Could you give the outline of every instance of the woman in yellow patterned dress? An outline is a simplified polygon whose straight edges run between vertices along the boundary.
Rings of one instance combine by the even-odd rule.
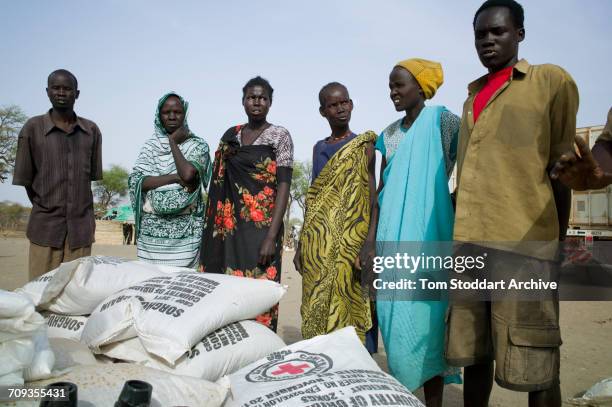
[[[339,83],[333,82],[323,87],[319,94],[321,115],[328,120],[332,132],[331,136],[316,143],[313,152],[313,180],[307,194],[305,219],[294,261],[297,270],[302,274],[303,284],[301,314],[302,318],[302,336],[306,338],[328,333],[347,326],[354,326],[361,339],[365,342],[365,333],[373,326],[368,292],[361,285],[359,256],[369,232],[370,214],[375,198],[375,164],[374,143],[376,136],[371,130],[358,136],[350,130],[349,125],[353,104],[346,87]]]

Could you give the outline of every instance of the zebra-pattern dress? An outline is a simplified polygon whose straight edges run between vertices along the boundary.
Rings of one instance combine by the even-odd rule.
[[[328,333],[347,326],[354,326],[362,341],[372,325],[369,295],[362,287],[359,275],[354,269],[354,263],[367,236],[370,218],[370,201],[367,147],[376,140],[376,133],[366,132],[352,140],[332,156],[308,190],[306,202],[307,209],[300,241],[300,253],[303,270],[303,283],[301,312],[302,318],[302,336],[306,338]]]

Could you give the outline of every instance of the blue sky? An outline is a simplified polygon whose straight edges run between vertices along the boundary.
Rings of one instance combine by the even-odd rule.
[[[154,112],[158,98],[168,90],[177,91],[190,102],[189,123],[193,131],[209,143],[213,151],[225,129],[246,120],[241,104],[241,88],[248,79],[259,74],[269,79],[275,90],[269,121],[288,128],[294,138],[296,159],[310,159],[314,142],[329,135],[328,123],[319,115],[317,96],[320,87],[331,80],[347,84],[355,104],[351,126],[355,132],[371,129],[378,132],[399,116],[388,98],[388,73],[396,62],[412,56],[441,61],[446,81],[430,104],[443,104],[459,115],[468,83],[485,72],[474,51],[471,22],[480,0],[442,1],[257,1],[116,1],[2,1],[1,6],[0,49],[0,105],[17,104],[30,116],[43,113],[50,107],[45,92],[47,74],[57,68],[67,68],[77,75],[81,94],[76,106],[77,114],[96,121],[102,131],[104,167],[115,163],[131,169],[141,146],[153,132]],[[609,0],[568,1],[524,0],[526,36],[519,53],[531,63],[555,63],[566,69],[577,82],[581,99],[577,126],[603,124],[612,100],[611,66],[612,4]],[[24,189],[0,184],[0,199],[28,203]]]

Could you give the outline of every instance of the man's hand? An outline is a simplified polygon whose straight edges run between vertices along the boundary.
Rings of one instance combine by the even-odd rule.
[[[578,148],[579,156],[574,152],[567,152],[562,155],[552,169],[550,173],[551,178],[555,180],[559,180],[568,187],[574,190],[580,191],[604,188],[606,184],[604,173],[598,162],[594,158],[587,144],[583,139],[576,137],[575,142]]]

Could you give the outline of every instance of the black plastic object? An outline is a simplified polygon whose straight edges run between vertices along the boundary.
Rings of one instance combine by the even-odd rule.
[[[69,382],[56,382],[49,384],[46,388],[50,390],[53,389],[65,389],[64,397],[67,392],[68,400],[64,400],[60,397],[54,398],[56,397],[47,396],[42,399],[39,406],[42,407],[77,407],[78,397],[78,392],[77,385],[73,383]]]
[[[149,407],[150,405],[152,393],[152,386],[147,382],[136,380],[130,380],[125,382],[124,386],[117,401],[114,406],[117,407]]]

